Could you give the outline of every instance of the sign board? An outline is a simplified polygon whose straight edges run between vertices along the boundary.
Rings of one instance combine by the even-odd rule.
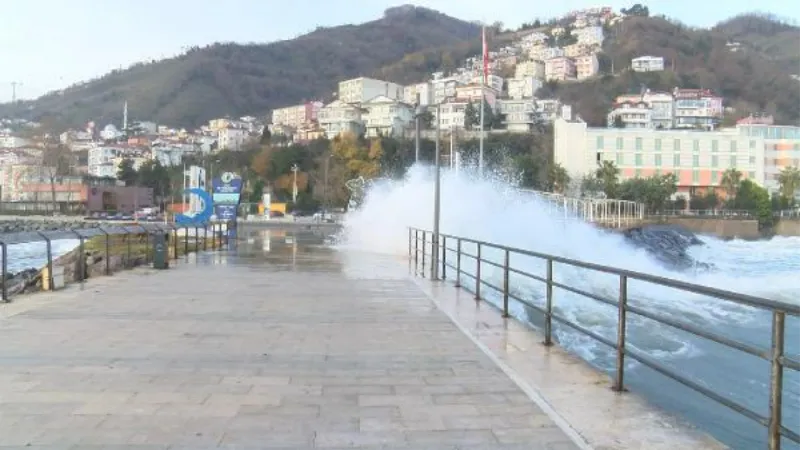
[[[235,220],[237,216],[237,212],[243,186],[243,181],[241,177],[234,173],[230,172],[225,172],[218,178],[212,179],[212,195],[215,214],[219,220]]]
[[[219,220],[224,220],[226,221],[235,219],[237,215],[237,209],[238,205],[222,204],[218,204],[214,206],[215,214]]]

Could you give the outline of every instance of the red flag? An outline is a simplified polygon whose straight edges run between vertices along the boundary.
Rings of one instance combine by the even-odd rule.
[[[488,82],[489,66],[489,58],[488,47],[486,37],[485,26],[482,30],[483,62],[483,83],[485,86]]]

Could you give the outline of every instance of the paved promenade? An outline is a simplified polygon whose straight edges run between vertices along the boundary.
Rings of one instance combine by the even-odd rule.
[[[390,449],[491,449],[570,450],[579,448],[409,279],[402,262],[350,255],[311,245],[253,239],[222,255],[202,255],[165,272],[138,270],[90,281],[84,288],[20,298],[0,311],[0,449],[186,449],[343,448]]]

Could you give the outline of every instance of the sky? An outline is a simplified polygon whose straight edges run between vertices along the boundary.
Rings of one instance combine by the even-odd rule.
[[[47,92],[99,76],[114,69],[127,67],[135,62],[166,58],[181,53],[186,47],[207,45],[216,42],[264,43],[293,38],[308,32],[319,26],[331,26],[379,19],[386,8],[409,3],[428,7],[465,20],[476,20],[490,23],[499,21],[510,27],[539,18],[550,19],[572,10],[599,5],[610,6],[616,10],[631,6],[637,0],[566,0],[537,2],[532,0],[418,0],[414,1],[372,0],[228,0],[219,3],[190,0],[7,0],[2,3],[0,26],[0,103],[12,98],[12,83],[17,82],[17,98],[35,98]],[[707,27],[738,14],[757,10],[800,22],[800,2],[792,0],[761,0],[757,2],[742,0],[656,0],[642,3],[648,6],[652,14],[663,14],[693,26]]]

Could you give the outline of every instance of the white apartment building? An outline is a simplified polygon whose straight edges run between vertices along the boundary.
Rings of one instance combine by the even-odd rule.
[[[550,48],[543,48],[540,52],[539,58],[533,58],[538,60],[546,61],[553,58],[558,58],[566,56],[565,54],[565,50],[561,48],[557,47]]]
[[[698,128],[710,130],[715,129],[721,120],[723,113],[723,99],[707,89],[681,89],[677,88],[673,91],[674,103],[674,124],[675,128],[697,129]]]
[[[652,113],[650,105],[642,101],[636,102],[625,102],[616,104],[607,116],[607,123],[608,127],[615,127],[617,120],[621,122],[623,128],[653,128]]]
[[[664,57],[644,56],[636,58],[632,59],[631,64],[632,70],[638,72],[664,71]]]
[[[479,84],[468,84],[470,85],[459,86],[456,90],[456,99],[469,102],[480,102],[483,97],[492,110],[496,110],[496,104],[499,92],[488,86],[482,86]]]
[[[433,126],[435,129],[438,125],[442,130],[465,129],[465,113],[468,102],[464,101],[449,100],[440,106],[441,114],[441,121],[437,116],[437,108],[430,108],[434,118],[433,122]]]
[[[524,49],[532,47],[538,45],[544,44],[548,41],[548,36],[543,33],[534,31],[528,34],[521,38],[520,44]]]
[[[590,46],[598,46],[602,45],[604,38],[603,28],[599,26],[589,26],[585,27],[572,30],[572,35],[576,37],[579,43]]]
[[[583,122],[556,119],[554,130],[554,161],[563,166],[574,180],[594,173],[602,161],[612,161],[620,170],[621,180],[671,173],[677,175],[679,192],[690,193],[719,187],[725,170],[734,168],[742,172],[744,178],[752,180],[761,186],[765,186],[765,139],[759,136],[749,136],[736,128],[713,132],[673,130],[600,128],[590,128]]]
[[[345,132],[351,132],[359,135],[363,131],[362,110],[358,105],[344,102],[340,100],[336,100],[321,108],[318,115],[318,121],[320,126],[324,131],[327,138],[331,139]]]
[[[182,163],[183,157],[186,152],[182,148],[169,146],[160,146],[158,147],[153,147],[151,151],[152,159],[158,161],[163,167],[171,167],[179,165]]]
[[[556,58],[552,58],[545,61],[545,76],[548,81],[568,81],[576,79],[576,67],[575,62],[573,59],[565,57],[558,57]]]
[[[118,147],[96,146],[88,149],[88,173],[93,176],[98,177],[102,177],[117,178],[117,173],[116,166],[114,163],[115,158],[121,153],[123,149]]]
[[[373,137],[385,136],[397,137],[402,136],[404,132],[409,126],[413,119],[414,113],[414,108],[410,105],[385,96],[378,96],[362,104],[364,111],[362,115],[362,120],[366,130],[366,137]]]
[[[537,113],[544,121],[553,122],[557,118],[561,116],[562,108],[562,103],[557,99],[538,99],[536,102],[536,109]]]
[[[674,127],[674,97],[668,93],[652,92],[648,90],[642,97],[642,100],[650,106],[651,110],[651,114],[652,128],[661,129],[670,129]]]
[[[514,78],[521,79],[521,78],[532,77],[541,80],[545,79],[545,64],[543,61],[535,60],[529,60],[517,64]]]
[[[246,129],[228,127],[219,130],[218,135],[218,149],[220,150],[239,151],[246,140],[249,136],[248,130]]]
[[[500,99],[498,102],[498,112],[504,115],[504,121],[509,132],[529,132],[537,122],[538,115],[536,109],[536,102],[532,99]]]
[[[800,127],[794,126],[779,126],[763,124],[743,124],[736,127],[738,134],[752,143],[764,141],[765,173],[765,187],[773,192],[778,191],[779,187],[778,177],[781,171],[788,167],[800,168]],[[794,194],[797,195],[800,191]]]
[[[596,76],[599,72],[599,62],[595,54],[591,52],[591,54],[580,56],[575,59],[576,73],[578,79],[581,80]]]
[[[494,90],[498,92],[502,92],[504,84],[504,79],[497,75],[489,74],[486,81],[486,85]],[[479,84],[483,83],[483,77],[482,73],[476,76],[472,77],[469,84]]]
[[[362,103],[380,95],[383,95],[392,99],[400,100],[403,99],[404,87],[395,83],[364,77],[339,82],[338,99],[346,103]]]
[[[0,136],[0,148],[18,148],[25,147],[31,145],[31,141],[20,137],[12,136]]]
[[[542,86],[542,80],[530,76],[529,77],[508,79],[508,96],[512,99],[518,99],[533,98],[535,94]]]
[[[438,104],[444,102],[446,99],[455,97],[457,88],[463,84],[464,84],[454,77],[443,78],[434,78],[431,82],[433,93],[433,103]]]
[[[432,84],[429,82],[420,83],[414,84],[404,87],[402,101],[410,105],[416,105],[418,100],[417,96],[419,95],[419,104],[423,106],[433,104],[434,100],[434,90]]]
[[[272,114],[272,125],[281,125],[291,127],[296,129],[308,123],[316,120],[319,109],[324,105],[320,102],[313,101],[298,105],[275,109]]]

